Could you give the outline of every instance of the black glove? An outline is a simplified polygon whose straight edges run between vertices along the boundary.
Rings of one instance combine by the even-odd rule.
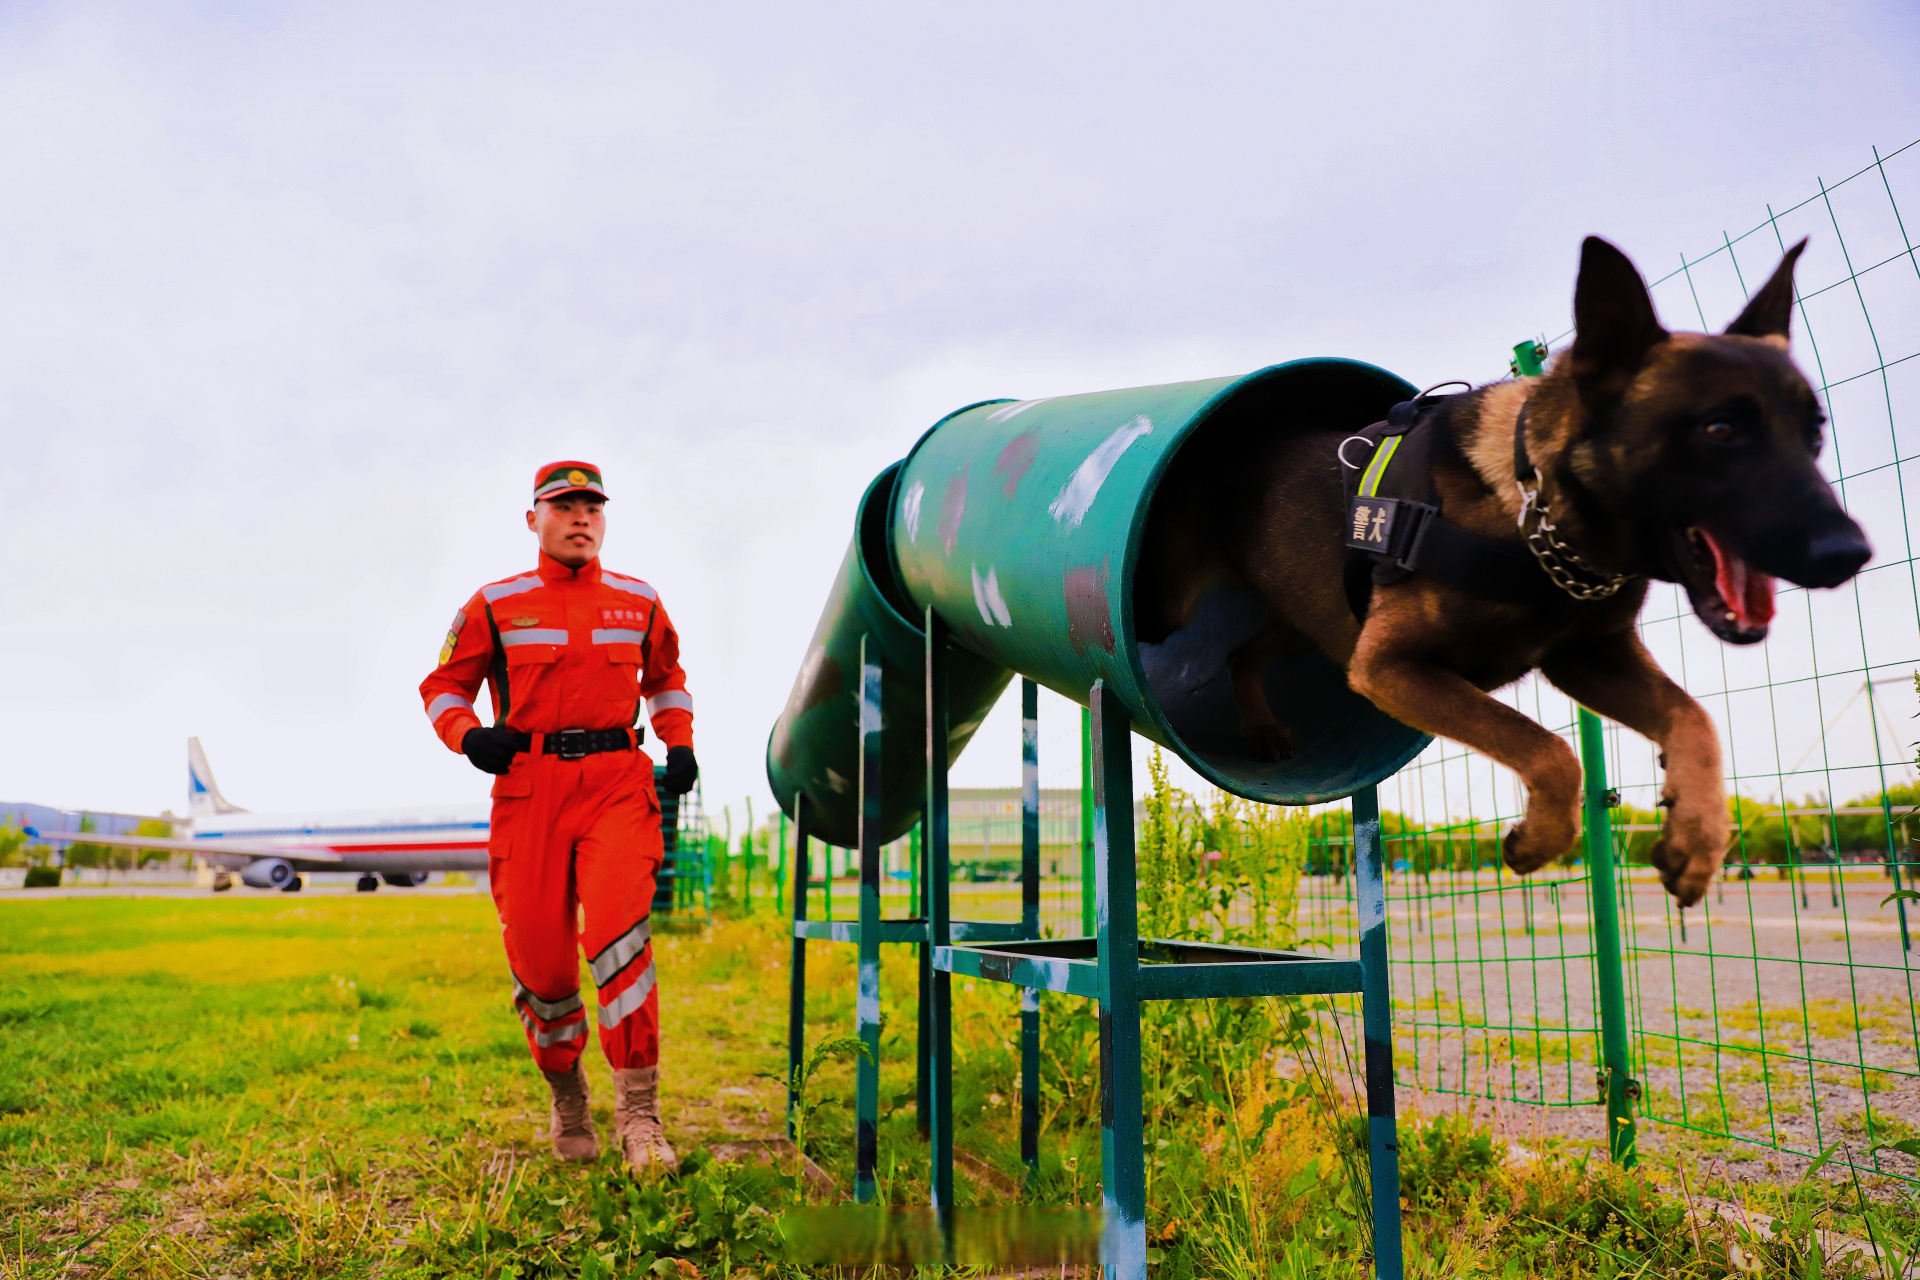
[[[661,786],[670,794],[677,796],[683,795],[692,789],[698,777],[699,770],[693,749],[688,746],[675,746],[668,749]]]
[[[467,731],[462,740],[461,749],[476,768],[493,775],[503,775],[509,772],[518,748],[516,733],[497,727],[477,727]]]

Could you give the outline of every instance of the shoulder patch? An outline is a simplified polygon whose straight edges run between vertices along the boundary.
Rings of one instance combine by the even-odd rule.
[[[456,611],[451,623],[439,657],[439,665],[445,665],[450,659],[458,642],[459,636],[467,620],[464,611]]]

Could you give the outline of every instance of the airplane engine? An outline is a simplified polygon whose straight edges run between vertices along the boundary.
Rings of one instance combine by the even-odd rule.
[[[278,858],[262,858],[249,863],[240,873],[241,880],[249,886],[266,889],[284,889],[295,874],[292,864],[287,860]]]

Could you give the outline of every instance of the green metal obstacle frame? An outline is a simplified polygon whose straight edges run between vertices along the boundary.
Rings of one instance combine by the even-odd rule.
[[[1365,426],[1415,391],[1405,380],[1363,362],[1322,358],[1278,365],[1238,377],[1022,402],[983,401],[943,418],[863,495],[850,547],[767,750],[770,787],[798,828],[792,1044],[801,1042],[806,940],[821,937],[859,944],[858,1029],[871,1050],[879,1044],[878,946],[890,941],[925,945],[921,1066],[934,1207],[953,1207],[951,979],[954,973],[1021,987],[1026,1028],[1036,1028],[1041,990],[1099,1002],[1105,1267],[1113,1280],[1139,1280],[1146,1268],[1140,1009],[1143,1001],[1358,992],[1362,998],[1377,1274],[1402,1275],[1386,953],[1385,886],[1375,785],[1418,754],[1429,740],[1353,694],[1339,668],[1315,652],[1277,662],[1266,678],[1269,701],[1295,732],[1296,754],[1284,763],[1257,758],[1242,743],[1225,657],[1264,623],[1258,600],[1218,590],[1204,597],[1192,624],[1155,645],[1136,640],[1132,590],[1156,487],[1179,451],[1204,433]],[[1298,805],[1353,797],[1359,955],[1342,957],[1140,938],[1136,897],[1130,733],[1159,742],[1224,790],[1255,800]],[[950,916],[948,770],[1015,673],[1022,675],[1025,712],[1041,683],[1091,710],[1096,906],[1092,937],[1037,938],[1037,777],[1026,749],[1023,921],[1017,937],[992,937]],[[807,837],[862,850],[859,922],[805,920]],[[924,821],[924,918],[884,921],[879,914],[879,848]],[[871,1198],[878,1087],[877,1061],[860,1063],[856,1093],[856,1197]]]
[[[922,859],[920,916],[890,919],[881,917],[878,831],[880,816],[867,814],[866,802],[880,795],[879,669],[863,661],[861,706],[863,730],[860,751],[861,796],[859,917],[855,920],[808,920],[809,843],[804,792],[795,798],[796,848],[789,1025],[789,1137],[797,1137],[793,1116],[799,1101],[797,1085],[804,1055],[807,941],[850,943],[859,948],[856,1028],[868,1052],[856,1066],[856,1138],[855,1201],[871,1201],[875,1191],[880,1024],[879,949],[882,944],[915,944],[919,951],[919,1001],[916,1097],[920,1131],[930,1134],[929,1064],[932,1056],[930,1001],[933,984],[929,896],[931,883],[922,842],[917,852]],[[1039,938],[1039,801],[1037,751],[1037,685],[1023,678],[1023,728],[1022,917],[1020,923],[948,920],[947,937],[972,942],[1037,942]],[[1039,1123],[1038,1074],[1039,1007],[1037,991],[1028,991],[1022,1006],[1021,1056],[1023,1088],[1021,1131],[1022,1160],[1030,1171],[1037,1167]]]

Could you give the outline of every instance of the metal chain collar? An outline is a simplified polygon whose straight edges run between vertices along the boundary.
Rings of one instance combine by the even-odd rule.
[[[1633,575],[1609,575],[1588,564],[1557,534],[1557,528],[1550,520],[1538,485],[1530,488],[1523,482],[1517,482],[1523,501],[1518,523],[1529,549],[1553,583],[1575,600],[1586,601],[1605,599],[1615,595]],[[1529,514],[1534,517],[1533,528],[1529,530]],[[1588,582],[1578,575],[1597,580]]]

